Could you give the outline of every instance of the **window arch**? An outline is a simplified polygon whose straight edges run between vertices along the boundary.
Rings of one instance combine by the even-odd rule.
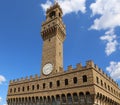
[[[62,103],[66,103],[66,98],[65,94],[63,94],[61,95]]]
[[[29,91],[29,86],[27,86],[27,91]]]
[[[20,92],[20,86],[18,89],[18,92]]]
[[[35,88],[33,84],[32,86],[32,90],[36,89]]]
[[[12,87],[10,90],[10,93],[12,93]]]
[[[24,93],[25,88],[23,86],[22,90]]]
[[[103,86],[103,81],[101,79],[101,86]]]
[[[107,86],[105,82],[104,85],[107,90]]]
[[[56,16],[56,12],[54,11],[52,11],[49,15],[50,18],[52,18]]]
[[[56,101],[57,105],[60,105],[60,96],[58,95],[56,95]]]
[[[43,89],[45,89],[45,83],[43,83]]]
[[[87,104],[91,104],[92,102],[92,98],[89,92],[86,92],[86,100]]]
[[[56,82],[58,88],[60,85],[60,80],[58,80]]]
[[[14,88],[14,92],[16,92],[16,88]]]
[[[108,89],[110,92],[110,86],[108,84]]]
[[[85,97],[83,92],[80,92],[79,94],[80,100],[80,104],[84,104],[83,105],[85,104]]]
[[[74,84],[77,84],[77,77],[74,77],[73,80]]]
[[[96,77],[96,81],[99,85],[99,79],[100,78]]]
[[[111,86],[111,91],[113,94],[113,88]]]
[[[68,79],[65,79],[65,85],[68,85]]]
[[[68,93],[67,96],[68,105],[72,105],[72,97],[70,93]]]
[[[78,102],[78,97],[77,93],[73,93],[73,98],[74,102]]]
[[[59,17],[61,17],[61,13],[59,13]]]
[[[83,77],[83,82],[87,82],[87,76],[85,74]]]
[[[50,82],[49,85],[50,88],[52,88],[52,82]]]
[[[39,84],[37,84],[37,90],[39,90]]]
[[[51,101],[52,101],[51,104],[54,105],[56,104],[56,101],[54,96],[52,96]]]

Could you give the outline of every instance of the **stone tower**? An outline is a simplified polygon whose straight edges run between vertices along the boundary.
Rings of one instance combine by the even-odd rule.
[[[42,76],[46,76],[50,74],[54,74],[59,72],[62,71],[63,65],[63,43],[65,39],[66,35],[65,25],[64,24],[62,20],[62,14],[63,16],[62,10],[59,5],[60,4],[56,3],[55,4],[48,9],[47,8],[46,14],[46,18],[45,22],[42,23],[42,27],[41,34],[43,41],[42,59],[41,74]]]

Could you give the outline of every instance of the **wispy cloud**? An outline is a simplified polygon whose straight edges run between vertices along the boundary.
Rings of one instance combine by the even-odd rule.
[[[107,41],[105,51],[108,56],[110,55],[117,50],[118,43],[117,39],[117,35],[115,35],[115,28],[120,26],[120,0],[96,0],[96,2],[91,4],[90,7],[90,8],[92,11],[92,16],[99,15],[100,15],[100,17],[95,19],[93,24],[90,28],[90,29],[99,30],[104,30],[106,31],[105,35],[104,35],[99,39]]]
[[[0,103],[2,101],[2,97],[0,97]]]
[[[110,74],[111,77],[115,79],[115,80],[120,79],[120,62],[111,61],[110,64],[106,69]]]
[[[86,0],[57,0],[61,7],[63,11],[64,16],[65,15],[73,12],[78,13],[80,11],[83,13],[87,12],[86,11],[86,5],[85,7]],[[52,4],[52,0],[47,0],[46,3],[42,4],[41,3],[41,7],[44,8],[42,9],[46,11],[48,7],[50,7]]]
[[[118,44],[117,39],[117,35],[115,35],[113,29],[112,29],[108,31],[107,31],[104,36],[102,36],[99,38],[103,41],[105,41],[106,45],[105,51],[108,56],[112,54],[112,53],[116,51]]]
[[[1,84],[6,81],[5,77],[1,75],[0,76],[0,84]]]

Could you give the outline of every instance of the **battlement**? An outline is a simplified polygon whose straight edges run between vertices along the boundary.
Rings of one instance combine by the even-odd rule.
[[[23,77],[19,79],[11,80],[10,79],[10,84],[16,83],[20,83],[25,82],[36,80],[39,78],[40,78],[37,74],[33,76],[32,75],[28,77],[27,75],[24,79]]]
[[[51,7],[47,9],[46,13],[47,13],[56,8],[60,8],[58,9],[62,12],[60,13],[63,13],[61,8],[59,4],[57,3],[55,3],[55,4],[51,6]]]
[[[76,66],[74,69],[71,64],[69,67],[68,65],[67,70],[64,71],[64,69],[62,68],[60,69],[63,69],[63,70],[60,70],[64,72],[60,72],[62,73],[65,74],[63,73],[71,72],[75,70],[85,70],[91,68],[92,68],[102,75],[103,76],[110,81],[115,85],[118,87],[118,83],[117,83],[110,77],[105,73],[104,72],[104,71],[95,64],[94,63],[92,60],[88,60],[90,61],[86,61],[86,65],[84,66],[83,67],[81,63],[76,64]],[[10,81],[10,84],[20,83],[25,82],[34,81],[35,80],[42,79],[42,77],[41,77],[36,74],[37,75],[32,76],[32,74],[29,78],[28,76],[24,78],[23,77],[19,79],[13,80]]]
[[[77,64],[75,69],[74,67],[73,69],[72,65],[68,66],[66,73],[68,70],[68,72],[74,70],[85,70],[89,68],[93,68],[94,69],[103,76],[110,81],[115,85],[118,87],[118,83],[117,83],[109,76],[100,68],[95,64],[94,63],[92,60],[88,60],[90,61],[86,61],[86,65],[84,66],[83,67],[81,63],[79,63]]]

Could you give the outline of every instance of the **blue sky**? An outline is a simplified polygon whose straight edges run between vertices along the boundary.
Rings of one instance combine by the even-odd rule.
[[[87,60],[92,60],[101,68],[112,77],[120,84],[120,26],[120,0],[57,0],[61,6],[63,10],[64,15],[63,20],[66,25],[67,36],[64,45],[64,69],[66,70],[68,65],[73,65],[74,68],[78,62],[84,65]],[[41,62],[42,52],[42,40],[40,34],[41,24],[45,19],[45,12],[46,8],[50,6],[53,2],[53,0],[11,0],[13,1],[7,0],[0,0],[0,105],[6,105],[6,97],[9,81],[15,79],[32,75],[38,74],[40,75]]]

